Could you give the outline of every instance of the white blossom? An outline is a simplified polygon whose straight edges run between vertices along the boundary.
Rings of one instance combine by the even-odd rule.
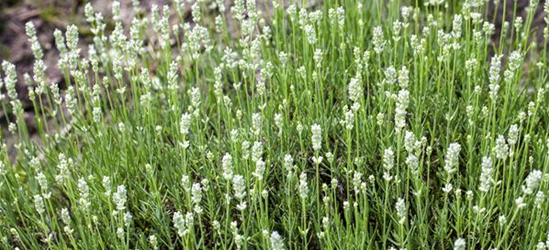
[[[490,188],[494,181],[493,180],[492,175],[493,171],[492,164],[492,160],[490,157],[486,156],[482,158],[481,170],[480,181],[479,190],[484,193],[488,192]]]
[[[45,207],[42,196],[40,195],[34,195],[34,202],[36,211],[41,215],[44,214],[45,210]]]
[[[35,27],[33,23],[29,21],[29,22],[26,23],[25,27],[26,31],[26,35],[28,36],[30,44],[31,44],[31,49],[35,58],[35,59],[40,60],[43,58],[43,53],[40,44],[36,35],[36,31]]]
[[[390,171],[394,166],[394,153],[392,149],[393,148],[388,148],[386,149],[385,149],[383,157],[383,167],[384,167],[386,171]]]
[[[406,110],[408,106],[409,102],[409,91],[405,89],[404,89],[400,91],[399,91],[396,104],[395,113],[395,128],[397,132],[400,132],[406,125],[406,116],[407,112]]]
[[[78,182],[78,188],[80,196],[78,202],[80,206],[84,210],[88,210],[88,209],[91,204],[91,203],[89,195],[89,188],[87,183],[84,178],[80,178]]]
[[[240,203],[237,205],[237,209],[241,211],[245,210],[247,206],[247,205],[244,199],[245,199],[246,195],[246,185],[243,176],[239,175],[234,175],[233,180],[233,185],[234,197],[238,199]]]
[[[312,142],[312,146],[315,151],[319,151],[321,148],[321,142],[322,138],[321,131],[322,131],[320,125],[316,124],[315,124],[311,126],[312,135],[311,138]]]
[[[494,152],[497,159],[504,160],[507,158],[509,152],[509,148],[503,135],[499,135],[495,142]]]
[[[201,183],[194,183],[191,188],[191,201],[194,205],[194,210],[199,214],[201,213],[202,209],[200,205],[200,204],[202,200],[202,190],[203,190],[200,184]]]
[[[123,211],[126,209],[127,193],[126,189],[124,185],[120,185],[117,187],[117,191],[113,194],[113,200],[116,206],[116,209],[119,211]]]
[[[386,84],[391,86],[395,84],[396,83],[398,78],[397,77],[397,73],[396,69],[392,66],[391,66],[384,70],[385,82]]]
[[[279,233],[277,231],[273,231],[270,236],[270,238],[271,246],[272,250],[283,250],[285,249],[283,240]]]
[[[383,157],[383,167],[385,170],[383,176],[383,178],[387,181],[393,180],[391,179],[394,177],[392,177],[390,172],[391,170],[394,166],[394,153],[392,149],[393,148],[389,148],[385,149]]]
[[[308,197],[308,193],[309,191],[307,182],[306,177],[307,179],[305,172],[301,173],[299,180],[299,194],[301,199],[306,200]]]
[[[535,191],[539,186],[543,178],[543,173],[539,170],[532,170],[534,171],[530,172],[525,181],[525,186],[522,187],[523,192],[526,194],[533,194]]]
[[[362,95],[363,90],[362,89],[362,84],[359,78],[357,77],[353,78],[352,78],[349,83],[348,90],[349,99],[354,102],[359,102],[360,99]]]
[[[226,180],[230,180],[233,178],[232,159],[231,155],[228,153],[227,153],[223,156],[222,161],[223,176]]]
[[[263,180],[263,176],[265,169],[265,163],[261,158],[256,161],[256,168],[254,172],[253,171],[253,176],[257,178],[260,182],[261,181]]]
[[[174,227],[177,229],[177,234],[181,237],[183,237],[187,235],[192,227],[194,222],[193,214],[189,212],[184,215],[183,215],[179,212],[175,212],[173,218]]]
[[[446,153],[444,169],[447,174],[449,175],[455,172],[459,162],[459,155],[461,148],[461,146],[457,143],[451,143],[448,148],[447,152]]]
[[[180,123],[180,132],[185,135],[186,135],[190,132],[189,131],[191,124],[191,115],[187,113],[186,113],[182,115]]]
[[[252,147],[252,161],[256,162],[262,157],[263,151],[263,146],[261,142],[259,141],[255,141]]]
[[[386,42],[384,41],[384,37],[382,29],[380,26],[376,26],[373,31],[373,40],[372,42],[374,46],[374,51],[378,54],[380,54],[383,50]]]
[[[499,88],[500,73],[501,61],[501,55],[496,55],[492,57],[491,62],[489,73],[489,80],[490,98],[494,101],[496,100]]]
[[[398,218],[398,223],[402,225],[403,224],[404,224],[407,218],[406,207],[406,205],[404,199],[400,198],[399,198],[395,205]]]
[[[522,197],[517,197],[519,198],[515,199],[515,203],[518,209],[520,209],[525,207],[528,205],[524,202],[524,198]]]
[[[512,124],[509,129],[508,138],[507,140],[509,145],[512,146],[516,144],[518,140],[519,129],[517,125],[516,124]]]
[[[408,88],[409,80],[409,72],[406,66],[402,66],[402,67],[398,74],[398,80],[400,87],[404,89]]]
[[[462,238],[458,238],[454,243],[454,250],[465,250],[466,248],[466,241]]]

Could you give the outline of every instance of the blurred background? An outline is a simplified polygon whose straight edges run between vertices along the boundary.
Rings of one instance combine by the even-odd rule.
[[[44,49],[46,66],[52,66],[47,68],[47,74],[50,80],[62,84],[62,76],[58,69],[54,66],[58,58],[58,54],[55,48],[53,34],[54,28],[64,31],[69,24],[76,24],[79,28],[82,44],[88,42],[91,38],[89,29],[84,17],[84,7],[89,1],[96,10],[102,12],[106,21],[110,21],[112,0],[0,0],[0,61],[7,60],[15,64],[20,78],[23,74],[32,72],[32,55],[27,37],[25,33],[25,22],[32,21],[36,27],[39,40]],[[498,35],[504,19],[512,24],[513,8],[516,1],[517,16],[526,16],[526,9],[531,0],[490,0],[488,15],[490,20],[496,24],[496,33]],[[545,0],[540,0],[532,29],[537,31],[538,43],[543,42],[544,13],[543,8]],[[139,0],[142,9],[147,15],[153,3],[159,6],[170,3],[170,0]],[[133,13],[123,12],[123,21],[128,24],[131,20]],[[131,9],[131,0],[120,0],[123,9]],[[458,0],[446,0],[447,3],[453,7],[464,1]],[[307,5],[316,5],[320,0],[307,0]],[[232,0],[224,0],[228,10],[231,5]],[[21,86],[20,93],[25,96],[26,88]],[[424,0],[420,0],[418,5],[423,5]],[[256,0],[260,2],[271,1],[273,0]],[[503,15],[504,6],[508,12]],[[112,22],[106,30],[112,29]],[[500,40],[495,34],[494,40]],[[415,4],[416,0],[411,1]]]

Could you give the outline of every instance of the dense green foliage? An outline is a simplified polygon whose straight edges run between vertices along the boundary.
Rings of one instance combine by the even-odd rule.
[[[26,26],[35,59],[33,75],[24,77],[35,111],[31,121],[25,116],[15,88],[15,69],[8,61],[2,63],[4,85],[8,91],[1,104],[9,122],[9,134],[15,141],[12,155],[4,143],[0,171],[0,233],[1,249],[290,249],[549,249],[549,204],[544,194],[548,192],[549,155],[547,73],[546,43],[535,44],[531,24],[538,1],[532,1],[525,18],[518,17],[501,30],[489,22],[485,1],[381,1],[327,0],[310,9],[271,1],[257,6],[253,1],[236,0],[227,9],[213,1],[184,2],[174,0],[169,7],[152,6],[149,18],[142,9],[121,9],[117,1],[113,5],[114,30],[108,31],[105,19],[88,6],[85,15],[92,28],[93,43],[79,43],[78,27],[70,25],[65,34],[55,31],[56,46],[61,55],[58,66],[63,71],[68,88],[60,90],[44,73],[43,53],[32,24]],[[136,13],[131,25],[122,23],[121,13]],[[35,136],[29,132],[27,122],[35,122],[39,128]],[[501,41],[491,39],[497,29]],[[186,16],[185,8],[191,8],[191,17]],[[171,10],[176,18],[168,19]]]

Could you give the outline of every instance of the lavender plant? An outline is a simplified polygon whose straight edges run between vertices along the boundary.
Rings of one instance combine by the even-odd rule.
[[[543,44],[533,42],[532,20],[540,2],[532,0],[528,12],[503,25],[514,30],[510,40],[493,41],[494,32],[505,38],[507,29],[497,29],[487,18],[487,1],[475,0],[458,1],[440,0],[344,1],[326,0],[312,7],[303,2],[235,0],[230,6],[223,1],[173,1],[164,6],[112,2],[112,21],[88,4],[84,13],[91,30],[92,39],[80,40],[80,28],[74,25],[55,31],[55,45],[61,56],[57,65],[64,76],[65,90],[47,77],[42,48],[32,22],[25,27],[35,60],[33,70],[20,84],[28,87],[34,115],[28,119],[15,86],[18,80],[14,64],[3,60],[0,84],[7,90],[0,97],[7,128],[0,136],[5,139],[0,149],[0,249],[453,249],[549,249],[549,203],[544,196],[549,190],[549,118],[547,45],[549,34],[545,28]],[[131,22],[124,22],[121,16],[134,14]],[[545,15],[549,16],[549,3],[544,3]],[[37,131],[31,133],[30,123],[36,124]]]

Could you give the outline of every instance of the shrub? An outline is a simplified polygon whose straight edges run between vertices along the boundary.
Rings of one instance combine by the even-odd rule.
[[[32,121],[27,120],[15,87],[17,80],[14,66],[5,60],[2,65],[7,96],[2,96],[2,105],[10,131],[2,137],[14,138],[13,154],[4,142],[0,172],[0,228],[3,249],[31,249],[353,249],[548,249],[549,206],[544,195],[548,188],[549,155],[547,75],[546,44],[531,43],[533,13],[539,3],[532,0],[524,19],[517,17],[498,31],[499,42],[491,39],[497,29],[485,17],[485,1],[374,1],[325,1],[317,8],[305,8],[303,4],[263,3],[261,10],[254,1],[235,0],[230,9],[223,1],[187,3],[177,0],[163,7],[152,6],[149,18],[136,0],[133,11],[113,2],[113,31],[108,29],[107,21],[88,4],[85,13],[93,39],[89,45],[79,41],[79,27],[71,24],[64,33],[55,30],[56,46],[60,53],[59,68],[65,76],[66,90],[47,80],[42,50],[31,22],[26,28],[35,58],[33,75],[24,77],[34,109]],[[121,13],[136,13],[130,25],[122,23]],[[37,123],[37,133],[29,133],[27,122]],[[188,20],[185,9],[189,7],[193,17]]]

